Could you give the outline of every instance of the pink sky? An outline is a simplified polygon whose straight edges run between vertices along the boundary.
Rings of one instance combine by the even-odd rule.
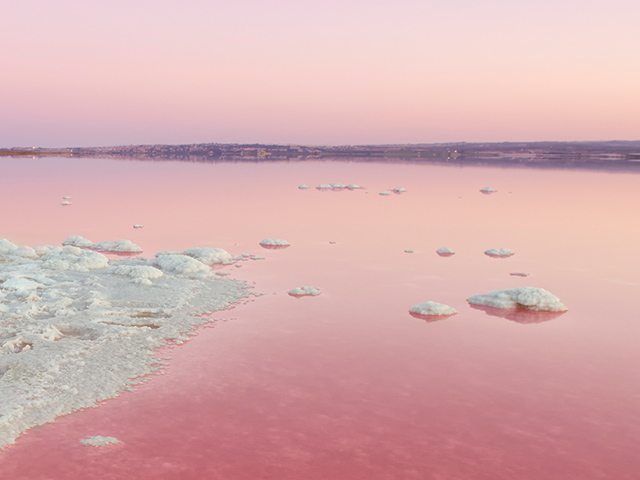
[[[247,142],[322,144],[401,143],[467,141],[640,139],[640,32],[637,27],[640,7],[638,0],[485,0],[395,0],[330,0],[310,2],[289,0],[185,0],[91,1],[4,0],[0,5],[0,146],[75,146],[154,143]]]

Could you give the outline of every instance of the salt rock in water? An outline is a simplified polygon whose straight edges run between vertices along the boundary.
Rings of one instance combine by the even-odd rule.
[[[530,275],[529,273],[523,272],[511,272],[510,275],[513,276],[526,277]]]
[[[264,240],[260,241],[260,245],[264,248],[269,249],[279,249],[286,248],[290,246],[290,244],[288,241],[281,239],[262,239]]]
[[[43,261],[42,267],[53,270],[65,270],[83,272],[90,270],[108,268],[108,259],[100,253],[86,250],[73,246],[66,246],[59,250],[54,250],[50,251],[41,257]]]
[[[299,185],[298,188],[302,190],[307,189],[309,189],[309,186],[305,184],[301,184],[303,185]]]
[[[458,312],[451,307],[447,305],[430,301],[427,302],[415,305],[410,308],[409,312],[415,314],[428,316],[435,315],[452,315]]]
[[[396,187],[391,190],[395,193],[402,193],[408,191],[405,188],[401,187]]]
[[[364,188],[356,184],[350,184],[346,186],[347,189],[351,190],[360,189]]]
[[[481,189],[480,188],[480,192],[481,192],[484,194],[490,194],[495,193],[498,191],[490,187],[485,187]]]
[[[407,253],[414,253],[414,250],[410,249],[405,249],[404,252]]]
[[[485,255],[496,258],[502,258],[509,257],[515,254],[508,248],[503,248],[497,249],[493,248],[485,251]]]
[[[439,256],[446,257],[451,256],[455,254],[455,251],[450,248],[444,247],[437,249],[436,252]]]
[[[319,288],[311,286],[304,286],[302,287],[298,287],[293,289],[288,292],[289,295],[298,297],[305,296],[316,296],[321,294]]]
[[[140,224],[135,224],[134,223],[133,228],[136,229],[144,228],[144,225]]]
[[[327,184],[320,184],[316,186],[316,189],[321,190],[330,190],[332,188],[331,185]]]
[[[142,248],[135,244],[131,240],[125,239],[114,241],[106,241],[92,244],[89,248],[96,250],[111,252],[122,253],[137,253],[142,252]]]
[[[66,201],[62,201],[61,204],[63,206],[68,206],[73,204],[69,201],[65,200]]]
[[[69,196],[63,196],[63,198],[62,196],[63,200],[69,200],[73,197]]]
[[[380,194],[378,195],[386,196],[391,195],[391,192],[386,191],[382,191],[378,193]]]
[[[19,248],[18,246],[8,240],[4,238],[0,238],[0,254],[6,254],[13,250],[15,250]]]
[[[230,263],[232,260],[232,255],[220,248],[195,248],[193,249],[185,250],[183,254],[196,259],[207,265],[211,265],[225,263]]]
[[[471,296],[466,300],[471,304],[488,306],[497,308],[508,309],[522,308],[534,310],[549,311],[567,311],[566,306],[560,302],[559,298],[544,289],[535,287],[521,287],[519,288],[492,291],[487,294],[480,294]]]
[[[81,444],[87,446],[100,447],[120,443],[120,441],[114,437],[93,436],[88,439],[81,440]]]

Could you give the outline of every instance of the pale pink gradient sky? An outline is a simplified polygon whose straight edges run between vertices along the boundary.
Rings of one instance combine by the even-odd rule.
[[[0,4],[0,146],[76,146],[153,143],[246,142],[328,144],[533,140],[573,140],[640,139],[640,3],[636,0],[420,0],[332,0],[316,1],[272,0],[182,0],[92,1],[72,0],[3,0]]]

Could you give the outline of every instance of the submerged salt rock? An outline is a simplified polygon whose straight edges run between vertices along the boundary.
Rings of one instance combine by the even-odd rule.
[[[260,245],[264,247],[286,247],[291,245],[288,241],[281,239],[262,239],[264,240],[260,241]]]
[[[81,444],[87,446],[100,447],[120,443],[120,441],[114,437],[93,436],[88,439],[81,440]]]
[[[290,296],[316,296],[321,294],[319,288],[311,286],[304,286],[302,287],[298,287],[293,289],[288,292]]]
[[[529,273],[523,272],[511,272],[510,275],[513,276],[526,277],[530,275]]]
[[[438,248],[436,251],[437,254],[441,256],[450,256],[455,254],[455,252],[453,249],[446,247],[441,247],[443,248]]]
[[[135,244],[131,240],[125,239],[114,241],[107,241],[95,243],[89,247],[92,249],[109,252],[124,253],[137,253],[142,252],[142,248]]]
[[[508,309],[513,308],[525,308],[533,310],[552,311],[564,311],[568,309],[560,302],[559,298],[544,289],[535,287],[521,287],[519,288],[492,291],[487,294],[481,294],[470,296],[467,300],[470,304],[483,305],[491,307]]]
[[[13,250],[15,250],[19,248],[19,247],[5,238],[1,238],[0,241],[0,254],[6,254]]]
[[[54,250],[50,251],[41,257],[43,261],[42,267],[53,270],[66,270],[84,272],[90,270],[108,268],[108,259],[100,253],[86,250],[73,246],[66,246],[59,250]]]
[[[309,189],[309,186],[305,184],[302,184],[297,187],[302,190],[307,189]]]
[[[65,239],[62,243],[62,245],[67,245],[84,248],[88,248],[92,246],[93,242],[79,235],[71,235]]]
[[[140,278],[143,279],[152,279],[160,278],[164,275],[162,271],[154,267],[147,265],[117,265],[112,270],[112,274],[126,276],[136,279]]]
[[[494,257],[508,257],[514,255],[514,252],[507,248],[503,248],[497,249],[493,248],[485,251],[484,253],[489,256]]]
[[[481,189],[480,188],[480,192],[485,193],[483,194],[488,194],[497,192],[498,191],[490,187],[485,187]]]
[[[432,301],[428,301],[428,302],[415,305],[409,310],[412,313],[423,315],[451,315],[457,313],[456,310],[449,306],[444,304],[438,303]]]
[[[227,263],[232,261],[232,255],[220,248],[195,248],[193,249],[185,250],[183,254],[196,259],[207,265],[210,265],[222,263]]]

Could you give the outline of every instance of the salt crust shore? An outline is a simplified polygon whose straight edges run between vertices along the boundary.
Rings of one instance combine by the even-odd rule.
[[[214,275],[210,267],[196,258],[180,254],[159,257],[149,260],[136,258],[110,261],[100,253],[71,246],[20,247],[4,239],[0,239],[0,448],[10,444],[26,429],[52,421],[57,417],[117,396],[122,391],[141,381],[141,376],[157,372],[164,364],[154,356],[154,350],[170,341],[181,343],[188,339],[192,328],[209,320],[200,315],[223,309],[252,293],[246,284]],[[227,256],[214,249],[196,253],[208,262]]]

